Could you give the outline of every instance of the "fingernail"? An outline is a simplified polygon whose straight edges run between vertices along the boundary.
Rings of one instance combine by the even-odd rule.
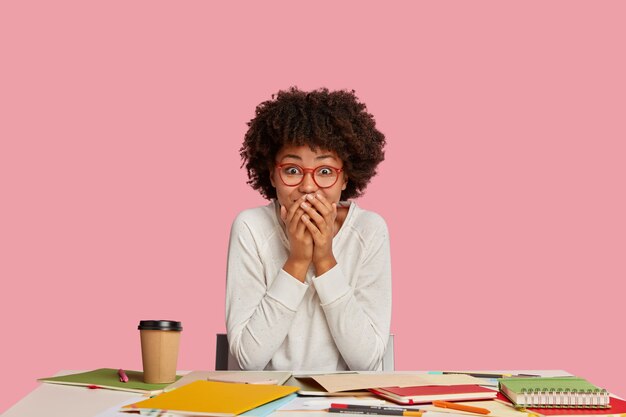
[[[316,193],[316,195],[319,199],[321,197],[321,193],[317,192],[319,193]]]
[[[303,202],[302,202],[300,206],[303,208],[308,208],[309,206],[307,203]]]
[[[312,200],[315,198],[315,195],[311,194],[307,194],[307,199]]]

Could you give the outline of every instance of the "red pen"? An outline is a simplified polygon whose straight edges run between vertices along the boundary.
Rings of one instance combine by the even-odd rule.
[[[122,382],[126,383],[130,380],[123,369],[119,369],[118,372],[120,382]]]

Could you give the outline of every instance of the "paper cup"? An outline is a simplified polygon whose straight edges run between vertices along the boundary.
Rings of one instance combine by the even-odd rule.
[[[171,383],[175,381],[180,338],[182,327],[181,322],[161,320],[146,320],[140,322],[138,328],[140,332],[142,354],[143,370],[143,378],[145,383]]]

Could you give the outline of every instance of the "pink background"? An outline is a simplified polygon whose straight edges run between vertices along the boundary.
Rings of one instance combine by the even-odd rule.
[[[106,367],[141,369],[137,322],[142,319],[175,319],[184,323],[179,369],[214,369],[214,333],[224,331],[225,262],[230,223],[241,209],[266,203],[247,185],[237,150],[256,105],[277,91],[295,85],[305,89],[321,87],[355,89],[389,139],[386,157],[360,206],[383,214],[391,231],[394,291],[393,331],[396,335],[396,365],[401,370],[454,369],[566,369],[624,396],[626,392],[623,335],[626,234],[625,155],[626,121],[625,3],[620,1],[428,2],[253,2],[11,1],[0,1],[0,181],[1,371],[0,412],[38,386],[35,380],[61,370]]]

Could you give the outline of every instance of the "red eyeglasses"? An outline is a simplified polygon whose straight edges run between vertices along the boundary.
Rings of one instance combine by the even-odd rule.
[[[315,168],[304,168],[299,165],[291,163],[286,163],[275,166],[279,170],[279,175],[283,183],[288,186],[297,186],[303,182],[306,173],[311,173],[314,183],[320,188],[330,188],[337,182],[339,175],[343,170],[342,168],[337,168],[326,165],[322,165]]]

